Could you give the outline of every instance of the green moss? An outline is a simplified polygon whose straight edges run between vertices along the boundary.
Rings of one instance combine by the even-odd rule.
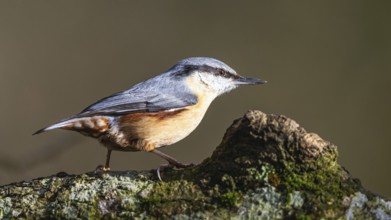
[[[330,160],[326,156],[325,158],[321,158],[313,164],[303,164],[302,166],[298,166],[298,164],[289,163],[285,164],[285,168],[277,171],[281,180],[277,187],[281,192],[290,193],[297,191],[302,192],[302,196],[305,201],[304,206],[306,207],[297,212],[297,218],[305,216],[306,219],[307,217],[316,218],[327,216],[333,218],[342,216],[346,207],[342,202],[343,198],[352,194],[362,187],[352,179],[343,177],[345,171],[338,166],[330,166]],[[315,163],[317,169],[313,169]]]
[[[229,193],[222,194],[221,197],[221,203],[227,207],[237,207],[237,206],[240,202],[242,198],[242,195],[238,192],[227,192]]]
[[[209,200],[203,193],[198,186],[191,182],[184,180],[180,181],[176,180],[176,181],[163,182],[159,182],[154,185],[150,190],[147,197],[140,198],[140,207],[145,211],[152,214],[156,214],[156,216],[162,216],[162,218],[167,217],[189,211],[194,211],[206,206],[205,203]]]
[[[296,216],[298,220],[313,220],[313,218],[311,216],[302,214],[300,214]]]

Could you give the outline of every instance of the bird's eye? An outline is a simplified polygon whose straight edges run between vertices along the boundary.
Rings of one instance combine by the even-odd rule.
[[[219,75],[223,77],[227,77],[227,72],[223,70],[220,70],[219,73]]]

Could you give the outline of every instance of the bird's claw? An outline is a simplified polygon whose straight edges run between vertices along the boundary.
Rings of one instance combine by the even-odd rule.
[[[179,167],[176,168],[187,168],[192,167],[196,165],[195,163],[191,163],[187,164],[181,164],[181,166]]]
[[[162,180],[161,176],[160,171],[168,168],[172,168],[173,166],[170,164],[163,164],[159,166],[156,171],[157,173],[158,178],[161,182]]]
[[[110,171],[110,167],[107,167],[103,165],[98,165],[95,170],[94,172],[97,173],[102,172],[106,172]]]
[[[173,164],[174,163],[171,163],[167,164],[163,164],[158,167],[156,171],[157,173],[158,179],[161,181],[163,181],[161,177],[161,176],[160,172],[168,168],[175,168],[182,169],[192,167],[196,165],[197,164],[192,163],[188,164],[177,163]]]

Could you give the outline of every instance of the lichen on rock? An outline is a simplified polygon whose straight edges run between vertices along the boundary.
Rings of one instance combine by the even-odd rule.
[[[22,218],[77,219],[105,218],[110,219],[124,218],[145,219],[228,219],[281,219],[290,218],[299,219],[340,218],[353,219],[357,218],[390,219],[391,213],[391,202],[373,194],[363,188],[358,180],[351,177],[347,171],[337,163],[337,147],[313,133],[308,133],[294,121],[284,116],[268,114],[257,111],[249,111],[242,118],[235,120],[226,133],[221,143],[212,154],[199,165],[182,170],[168,169],[162,173],[163,181],[158,180],[154,171],[131,171],[100,173],[89,173],[78,175],[70,175],[63,173],[26,182],[15,183],[0,187],[0,219],[11,219]]]

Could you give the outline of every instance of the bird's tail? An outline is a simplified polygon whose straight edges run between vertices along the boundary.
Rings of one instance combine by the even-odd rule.
[[[75,125],[76,122],[80,121],[80,118],[69,118],[71,119],[66,119],[59,122],[43,128],[41,129],[32,134],[34,135],[38,134],[55,129],[61,128],[62,129],[72,129]]]
[[[75,116],[74,117],[66,119],[54,124],[36,131],[33,135],[37,134],[51,130],[61,128],[59,129],[75,130],[80,132],[81,131],[85,131],[88,133],[104,132],[104,131],[108,130],[110,125],[113,120],[113,118],[108,116],[93,116],[89,117],[89,116],[85,117]]]

